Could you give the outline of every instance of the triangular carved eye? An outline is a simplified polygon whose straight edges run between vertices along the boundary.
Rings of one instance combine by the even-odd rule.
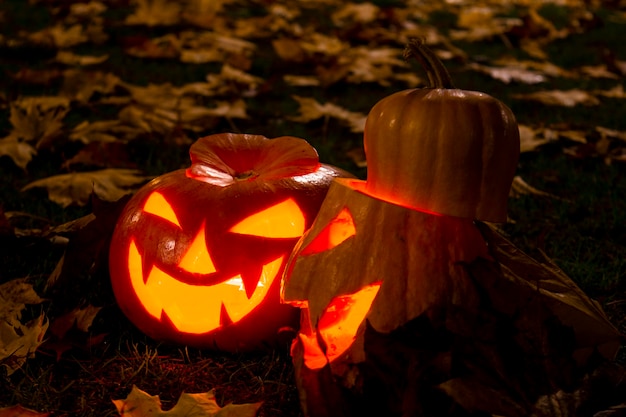
[[[315,238],[301,251],[300,255],[311,255],[335,248],[349,238],[355,235],[356,231],[353,218],[348,208],[343,208],[341,212],[329,222]]]
[[[164,219],[172,223],[181,228],[179,221],[172,207],[161,193],[157,192],[153,192],[148,198],[145,203],[143,208],[144,212],[152,214]]]
[[[306,220],[304,214],[298,205],[293,199],[289,198],[259,212],[252,214],[235,225],[230,230],[232,233],[270,238],[300,238],[306,229]]]

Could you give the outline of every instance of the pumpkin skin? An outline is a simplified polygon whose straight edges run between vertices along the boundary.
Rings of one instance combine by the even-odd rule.
[[[112,286],[119,308],[143,332],[154,339],[192,346],[235,352],[266,348],[283,342],[279,329],[297,327],[298,310],[279,302],[280,281],[285,261],[297,240],[310,225],[334,177],[351,175],[341,169],[319,163],[316,151],[302,139],[287,137],[271,139],[256,135],[220,134],[199,139],[190,149],[192,167],[164,174],[145,185],[130,199],[118,220],[111,241],[109,263]]]
[[[368,180],[367,187],[368,191],[385,199],[422,210],[455,216],[494,222],[506,221],[507,199],[519,156],[519,130],[512,111],[500,101],[484,93],[453,88],[446,70],[436,56],[420,42],[413,42],[408,50],[422,62],[431,80],[432,87],[400,91],[384,98],[374,105],[367,117],[364,134],[364,146],[367,158]]]

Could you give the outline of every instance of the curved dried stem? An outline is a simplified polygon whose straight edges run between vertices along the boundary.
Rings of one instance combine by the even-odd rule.
[[[412,57],[416,58],[424,69],[428,77],[429,83],[429,87],[434,88],[438,88],[451,89],[455,88],[449,73],[441,61],[431,49],[426,46],[423,38],[415,38],[409,40],[404,52],[404,58],[407,60]]]

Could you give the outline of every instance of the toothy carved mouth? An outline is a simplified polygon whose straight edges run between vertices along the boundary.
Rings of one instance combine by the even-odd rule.
[[[151,270],[145,283],[143,277],[142,257],[134,241],[131,241],[129,249],[129,272],[132,286],[137,296],[148,313],[159,320],[165,314],[179,331],[197,334],[206,333],[218,328],[224,322],[229,322],[221,317],[223,304],[226,313],[232,322],[236,322],[247,315],[264,300],[283,263],[285,256],[279,257],[264,265],[256,289],[248,299],[241,276],[237,275],[221,283],[208,286],[192,285],[181,282],[172,277],[155,266]]]

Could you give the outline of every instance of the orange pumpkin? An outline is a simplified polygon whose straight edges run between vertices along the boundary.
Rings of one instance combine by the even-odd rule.
[[[110,272],[113,289],[120,308],[137,327],[152,338],[200,347],[207,347],[230,351],[250,350],[274,345],[280,341],[279,328],[297,326],[297,309],[279,303],[280,278],[286,259],[296,241],[310,225],[334,177],[350,175],[337,168],[319,163],[316,151],[304,140],[292,137],[269,139],[259,135],[219,134],[199,139],[190,149],[191,167],[171,172],[156,178],[139,190],[127,204],[116,225],[110,248]]]

